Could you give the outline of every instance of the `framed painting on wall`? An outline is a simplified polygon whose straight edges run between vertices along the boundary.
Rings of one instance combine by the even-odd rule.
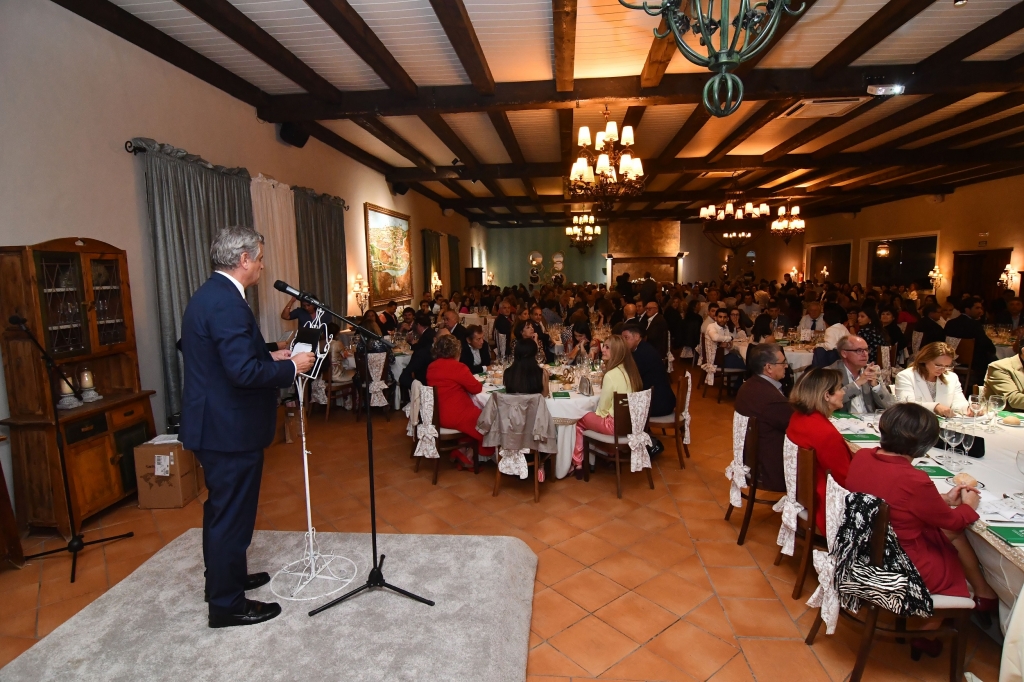
[[[412,299],[413,288],[410,231],[410,216],[364,202],[364,222],[366,231],[368,284],[371,308],[382,305],[391,300],[400,301]]]

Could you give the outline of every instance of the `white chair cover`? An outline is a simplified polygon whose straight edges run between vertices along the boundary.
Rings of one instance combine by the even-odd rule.
[[[916,355],[920,348],[923,340],[923,332],[915,331],[912,334],[911,349],[913,354]]]
[[[518,476],[521,480],[529,477],[529,467],[525,455],[531,452],[527,447],[526,449],[516,450],[499,449],[499,457],[498,468],[501,473],[505,474]]]
[[[691,443],[691,435],[690,431],[691,421],[691,416],[689,410],[692,386],[692,377],[689,371],[685,373],[687,385],[686,394],[682,416],[685,427],[685,433],[683,437],[683,443],[687,445]]]
[[[947,336],[945,340],[946,344],[951,346],[955,351],[958,346],[961,340],[960,338]]]
[[[389,403],[383,392],[387,387],[387,383],[383,380],[383,373],[386,362],[386,353],[370,353],[366,356],[369,379],[370,403],[371,407],[380,407],[385,406]]]
[[[406,413],[409,418],[407,426],[407,435],[411,437],[415,438],[417,433],[417,427],[419,423],[420,395],[423,384],[417,380],[413,380],[410,389],[410,401],[406,407]]]
[[[311,401],[314,403],[323,405],[327,405],[326,383],[322,377],[317,377],[311,385]]]
[[[742,488],[747,487],[747,477],[750,473],[749,467],[744,464],[743,455],[747,426],[749,418],[738,413],[734,412],[733,423],[733,462],[725,469],[725,476],[731,482],[730,491],[730,504],[734,507],[742,507]]]
[[[844,521],[847,490],[834,481],[830,474],[827,479],[825,503],[826,531],[828,551],[814,550],[812,557],[814,567],[818,575],[819,585],[806,603],[810,608],[821,607],[820,615],[826,626],[826,634],[834,634],[840,611],[840,603],[839,594],[834,585],[835,563],[831,556],[835,543],[838,530]]]
[[[711,339],[706,334],[702,336],[704,349],[702,369],[706,372],[705,383],[710,386],[714,386],[716,367],[714,364],[717,352],[717,343]]]
[[[782,521],[776,543],[781,547],[784,554],[792,556],[794,552],[798,515],[804,510],[803,506],[796,501],[796,494],[798,451],[798,446],[787,437],[784,438],[783,453],[784,473],[787,492],[773,507],[774,511],[782,513]]]
[[[653,444],[650,435],[644,430],[646,426],[651,402],[652,389],[631,393],[628,396],[632,432],[627,437],[631,451],[630,472],[638,472],[645,468],[651,468],[650,455],[648,449]]]
[[[674,358],[672,350],[671,337],[671,331],[668,334],[668,350],[666,358],[667,364],[667,371],[670,375],[674,370]]]
[[[438,429],[433,425],[434,401],[434,390],[425,386],[420,392],[419,412],[421,416],[421,422],[417,428],[418,442],[413,456],[421,456],[427,458],[439,458],[439,453],[436,446],[436,439],[438,435]]]

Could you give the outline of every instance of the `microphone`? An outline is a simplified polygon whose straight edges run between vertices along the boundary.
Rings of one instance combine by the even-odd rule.
[[[299,300],[312,304],[319,308],[326,308],[326,306],[309,294],[301,291],[289,285],[281,280],[276,280],[273,286],[277,290],[292,296]]]
[[[27,322],[26,318],[21,317],[15,314],[9,317],[9,323],[13,325],[18,326],[25,325]]]

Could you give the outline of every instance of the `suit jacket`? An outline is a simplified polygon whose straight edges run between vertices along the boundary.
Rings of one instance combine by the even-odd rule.
[[[676,403],[676,398],[672,390],[671,383],[663,356],[659,356],[657,351],[649,342],[641,340],[637,347],[633,352],[633,358],[636,364],[644,385],[644,390],[651,389],[652,393],[650,412],[650,416],[655,417],[673,414]]]
[[[985,390],[987,395],[1003,395],[1006,399],[1006,406],[1014,410],[1024,411],[1024,368],[1019,354],[994,362],[990,364],[985,379]]]
[[[994,344],[985,332],[982,324],[967,315],[962,314],[948,321],[945,328],[945,336],[963,339],[975,339],[975,345],[973,357],[972,370],[981,374],[990,362],[996,359],[996,352]]]
[[[936,342],[944,342],[947,335],[943,327],[933,320],[924,315],[915,325],[914,331],[922,333],[921,347]]]
[[[384,310],[378,317],[380,329],[386,334],[398,327],[398,322],[396,316]]]
[[[505,344],[506,346],[504,350],[506,356],[510,351],[511,338],[512,336],[513,322],[510,317],[500,315],[495,318],[493,327],[495,334],[501,334],[505,336]]]
[[[460,357],[460,361],[464,364],[468,366],[473,374],[480,374],[486,371],[486,367],[490,364],[490,349],[486,341],[485,341],[479,352],[480,352],[481,364],[474,364],[473,359],[472,350],[469,343],[463,343]]]
[[[648,321],[645,317],[640,326],[646,327],[647,340],[658,352],[662,359],[666,358],[668,351],[668,327],[664,315],[659,313]]]
[[[968,402],[963,392],[959,378],[954,372],[947,372],[945,376],[945,382],[937,381],[935,398],[933,399],[926,381],[912,366],[898,373],[896,380],[896,396],[898,400],[906,400],[920,404],[930,411],[934,411],[935,405],[940,404],[953,408],[968,409]]]
[[[289,361],[274,362],[250,308],[233,283],[216,272],[195,293],[188,303],[183,317],[181,345],[184,369],[180,439],[186,449],[245,452],[263,449],[271,444],[275,435],[278,389],[288,387],[295,378],[295,365]]]
[[[407,390],[411,388],[413,380],[418,380],[427,386],[427,370],[433,359],[432,348],[436,333],[433,328],[428,328],[423,333],[420,338],[412,347],[413,352],[409,363],[401,374],[399,382],[401,387]]]
[[[651,300],[655,300],[658,288],[658,285],[656,281],[652,279],[645,279],[641,285],[640,290],[640,299],[645,304]]]
[[[863,398],[866,413],[873,413],[877,409],[886,409],[895,403],[896,399],[884,384],[880,380],[877,392],[868,382],[862,386],[858,386],[845,366],[844,362],[840,359],[828,367],[839,372],[844,376],[844,397],[843,410],[852,414],[851,404],[853,399],[859,395]]]
[[[464,346],[468,337],[468,329],[459,322],[455,327],[450,330],[451,334],[457,338]]]
[[[1020,313],[1015,320],[1011,315],[1009,311],[1003,311],[996,316],[996,324],[1010,326],[1013,331],[1024,324],[1024,312]]]
[[[756,375],[745,381],[737,393],[735,401],[735,411],[744,416],[757,418],[759,435],[758,446],[759,474],[758,488],[771,491],[786,491],[783,461],[783,442],[793,412],[793,408],[784,394],[761,375]]]

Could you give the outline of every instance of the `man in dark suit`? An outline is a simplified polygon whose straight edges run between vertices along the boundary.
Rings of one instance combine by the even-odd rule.
[[[1024,313],[1022,313],[1024,306],[1020,297],[1013,297],[1006,302],[1006,310],[999,313],[996,318],[996,324],[1009,326],[1011,330],[1015,330],[1024,325]]]
[[[456,311],[450,310],[444,313],[444,317],[443,324],[446,329],[461,342],[464,344],[468,336],[468,330],[461,324],[459,315]]]
[[[436,333],[432,326],[430,317],[427,313],[420,312],[414,316],[414,330],[418,337],[418,341],[412,346],[412,354],[409,363],[403,371],[399,379],[399,383],[404,392],[408,392],[414,380],[419,380],[422,384],[427,384],[427,368],[433,359],[432,352],[432,347],[435,339]]]
[[[946,337],[946,333],[943,327],[938,322],[941,318],[941,309],[936,303],[930,303],[923,308],[921,319],[914,326],[913,331],[922,333],[922,338],[920,344],[920,348],[934,342],[944,342]]]
[[[788,363],[781,347],[776,344],[767,343],[749,346],[747,353],[747,364],[752,376],[744,382],[737,393],[735,401],[735,411],[744,416],[758,418],[758,451],[759,475],[758,488],[762,490],[782,492],[786,491],[783,461],[783,440],[794,410],[781,389],[781,382],[785,375]]]
[[[652,277],[650,272],[646,272],[640,288],[640,300],[645,304],[655,300],[658,289],[658,284]]]
[[[636,324],[626,324],[621,331],[622,338],[630,349],[644,385],[644,390],[651,389],[652,395],[649,416],[654,417],[674,414],[676,399],[671,386],[671,382],[664,359],[648,341],[643,340],[643,328]]]
[[[193,451],[203,466],[209,494],[203,513],[203,546],[210,628],[255,624],[276,617],[281,611],[280,605],[245,599],[245,592],[270,582],[268,573],[247,574],[246,553],[254,530],[263,463],[263,449],[271,444],[275,433],[278,389],[290,386],[297,373],[309,371],[314,359],[311,353],[290,354],[287,349],[270,352],[244,297],[244,288],[257,284],[263,267],[263,237],[250,228],[227,227],[217,235],[210,250],[215,273],[192,296],[183,315],[181,346],[184,363],[184,377],[180,438],[185,448]]]
[[[514,319],[511,313],[511,306],[507,301],[503,300],[499,305],[499,314],[495,319],[493,327],[496,334],[501,334],[505,339],[505,348],[496,348],[496,352],[503,356],[510,355],[510,346],[512,338],[512,332],[514,325]]]
[[[648,342],[656,349],[663,361],[667,357],[668,349],[668,327],[664,315],[661,314],[659,304],[654,300],[646,302],[646,314],[640,324],[646,328],[646,337]]]
[[[460,361],[469,367],[472,374],[479,374],[484,373],[491,360],[490,350],[484,336],[483,328],[478,325],[472,325],[467,328],[468,336],[466,341],[462,343]]]
[[[975,340],[972,368],[975,377],[971,377],[972,384],[977,382],[977,377],[984,377],[988,364],[996,359],[996,350],[994,344],[985,332],[983,322],[985,315],[983,299],[975,297],[968,300],[963,305],[962,314],[948,321],[944,330],[947,337]]]

